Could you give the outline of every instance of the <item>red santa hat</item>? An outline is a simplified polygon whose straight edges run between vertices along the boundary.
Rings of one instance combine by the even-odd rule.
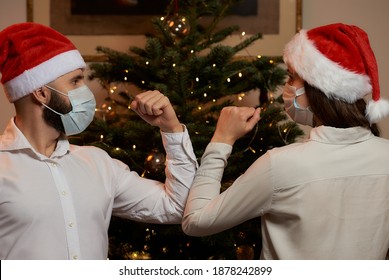
[[[363,30],[356,26],[337,23],[316,28],[309,30],[302,30],[292,38],[292,40],[285,46],[284,53],[284,60],[286,64],[292,67],[299,76],[309,84],[321,90],[328,98],[337,99],[353,104],[356,100],[364,98],[368,94],[372,94],[372,100],[369,100],[366,110],[366,116],[370,123],[375,123],[389,114],[389,101],[380,98],[380,93],[377,63],[373,52],[371,48],[367,34]]]
[[[5,92],[9,101],[13,102],[31,93],[35,90],[53,81],[59,77],[74,70],[87,67],[80,53],[76,48],[66,37],[49,27],[35,23],[28,23],[21,23],[10,26],[0,32],[0,71],[2,75],[1,82],[3,84]]]

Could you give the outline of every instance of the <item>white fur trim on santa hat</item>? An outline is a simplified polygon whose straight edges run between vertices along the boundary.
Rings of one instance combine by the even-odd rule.
[[[320,52],[315,46],[313,42],[309,40],[305,30],[301,30],[285,47],[284,52],[284,60],[286,64],[292,67],[301,78],[311,85],[321,90],[327,97],[339,99],[349,103],[353,103],[357,100],[362,98],[366,95],[371,93],[372,89],[370,82],[370,78],[366,75],[356,73],[344,68],[339,64],[329,59]]]
[[[389,115],[389,101],[381,98],[378,101],[370,100],[369,101],[366,108],[366,117],[369,121],[372,124],[377,122],[383,118]]]
[[[25,71],[21,74],[13,79],[5,83],[4,86],[5,92],[9,101],[13,102],[31,93],[35,90],[53,81],[61,76],[77,69],[83,68],[87,67],[81,55],[78,50],[71,50],[57,55],[46,61],[30,69]]]

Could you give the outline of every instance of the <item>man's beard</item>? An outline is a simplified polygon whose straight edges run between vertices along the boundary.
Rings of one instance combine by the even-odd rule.
[[[51,91],[51,98],[47,106],[59,113],[64,114],[68,113],[72,110],[72,106],[71,105],[67,105],[65,101],[60,97],[58,93]],[[65,130],[61,119],[61,116],[55,113],[49,109],[45,107],[43,111],[43,118],[47,124],[56,129],[56,130],[65,134]]]

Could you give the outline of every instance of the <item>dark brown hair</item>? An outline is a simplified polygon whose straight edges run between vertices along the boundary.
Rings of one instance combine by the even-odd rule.
[[[374,135],[379,136],[379,130],[376,124],[370,124],[366,117],[365,118],[366,103],[364,99],[360,99],[352,104],[336,99],[330,99],[321,91],[305,82],[304,86],[307,98],[309,102],[311,110],[319,121],[324,125],[339,128],[346,128],[360,126],[371,130]]]

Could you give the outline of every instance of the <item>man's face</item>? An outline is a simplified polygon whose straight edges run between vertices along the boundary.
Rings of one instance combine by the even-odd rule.
[[[79,69],[61,76],[53,82],[48,84],[53,88],[65,94],[69,91],[77,88],[85,84],[84,79],[83,70]],[[64,114],[69,113],[72,109],[69,99],[65,96],[54,91],[49,89],[51,93],[51,97],[49,102],[47,106],[59,113]],[[47,124],[48,124],[60,132],[65,133],[64,127],[62,123],[61,116],[55,113],[48,108],[44,108],[43,117]]]
[[[67,98],[50,89],[51,93],[51,97],[49,103],[46,105],[51,108],[57,112],[63,114],[65,114],[71,111],[72,107],[70,103],[65,100]],[[55,113],[49,109],[45,107],[43,111],[43,117],[47,124],[51,126],[57,130],[63,133],[65,133],[64,127],[61,118],[61,116]]]

